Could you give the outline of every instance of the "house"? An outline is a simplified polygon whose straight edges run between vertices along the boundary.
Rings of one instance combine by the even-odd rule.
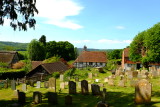
[[[62,62],[55,62],[53,63],[44,63],[40,64],[34,68],[28,73],[27,72],[26,76],[28,79],[33,78],[31,79],[36,78],[38,80],[42,80],[43,79],[47,76],[55,72],[60,72],[61,73],[67,70],[68,70],[68,66],[66,65]]]
[[[125,48],[123,51],[122,56],[122,64],[121,62],[122,66],[122,69],[129,70],[134,69],[134,70],[142,68],[142,64],[139,60],[139,62],[134,62],[129,59],[129,48]],[[149,67],[156,67],[154,68],[159,69],[160,67],[160,63],[149,63]]]
[[[107,60],[106,53],[107,52],[93,51],[87,51],[85,48],[84,51],[81,52],[81,53],[74,62],[74,64],[73,62],[74,67],[78,68],[91,67],[105,67],[106,65]]]
[[[121,66],[122,64],[122,69],[128,70],[135,69],[140,69],[142,66],[143,65],[139,62],[134,62],[129,59],[129,48],[125,48],[123,51],[122,55],[122,59]]]
[[[8,68],[9,66],[11,68],[13,64],[14,64],[19,61],[18,54],[18,52],[14,51],[0,51],[0,62],[8,64]]]

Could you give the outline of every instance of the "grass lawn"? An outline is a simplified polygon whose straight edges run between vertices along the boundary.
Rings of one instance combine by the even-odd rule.
[[[126,85],[126,87],[111,86],[104,82],[104,77],[106,77],[109,75],[111,75],[111,73],[107,72],[109,73],[100,73],[99,72],[98,77],[93,77],[93,79],[85,79],[88,80],[89,84],[94,83],[94,79],[98,79],[101,81],[98,83],[104,83],[104,85],[104,87],[101,87],[101,91],[104,88],[108,89],[107,90],[107,102],[110,106],[111,107],[160,107],[160,78],[152,79],[148,80],[152,83],[152,94],[151,103],[146,105],[145,104],[139,105],[135,105],[134,102],[134,91],[135,91],[134,87],[130,87],[129,84],[129,80]],[[63,90],[60,92],[59,93],[60,86],[59,88],[60,81],[61,80],[57,79],[57,83],[58,101],[58,105],[49,105],[47,99],[46,95],[48,91],[52,91],[51,90],[44,88],[42,82],[42,88],[31,87],[28,85],[26,93],[26,104],[22,106],[27,107],[63,107],[65,106],[64,101],[64,96],[68,95],[68,87],[67,87]],[[73,105],[66,107],[96,107],[96,105],[101,99],[101,97],[99,96],[93,96],[91,93],[91,89],[89,95],[83,95],[79,92],[81,91],[77,86],[77,94],[73,95],[71,95],[73,100]],[[10,107],[16,102],[18,102],[16,100],[12,100],[13,96],[13,90],[10,88],[7,89],[1,89],[0,92],[0,107]],[[38,104],[34,104],[32,101],[33,92],[35,91],[40,91],[43,95],[42,99],[42,103]],[[115,83],[117,84],[120,77],[116,77],[116,79]],[[17,86],[17,90],[18,88],[21,92],[21,85]]]

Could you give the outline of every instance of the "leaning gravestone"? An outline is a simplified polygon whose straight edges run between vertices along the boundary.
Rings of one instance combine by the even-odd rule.
[[[18,101],[20,104],[24,104],[26,101],[26,96],[24,92],[19,92],[18,95]]]
[[[91,88],[93,96],[94,95],[100,95],[101,94],[99,85],[95,84],[91,84]]]
[[[39,81],[37,81],[37,87],[35,88],[41,88],[41,82]]]
[[[11,82],[11,88],[12,90],[16,90],[16,82],[17,81],[13,80]]]
[[[69,81],[69,94],[76,94],[76,83],[72,81]]]
[[[138,82],[135,88],[135,103],[138,104],[150,103],[151,101],[151,95],[152,87],[150,83],[145,79],[143,79],[139,81]]]
[[[48,101],[50,104],[54,104],[52,105],[58,104],[58,97],[57,93],[52,92],[48,92]]]
[[[60,81],[64,81],[64,75],[61,74],[60,77]]]
[[[27,85],[26,84],[22,84],[22,91],[27,91]]]
[[[42,96],[41,92],[37,91],[36,91],[34,92],[33,93],[33,102],[36,104],[38,104],[42,102]]]
[[[72,96],[68,95],[66,96],[65,97],[65,105],[72,105]]]
[[[56,93],[56,79],[52,77],[50,78],[49,79],[49,87],[50,89],[54,89]]]
[[[89,93],[88,88],[88,81],[84,80],[82,80],[81,83],[81,90],[82,94],[88,94]]]

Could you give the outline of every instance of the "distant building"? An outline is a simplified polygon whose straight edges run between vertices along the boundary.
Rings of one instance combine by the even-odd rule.
[[[41,80],[45,77],[55,72],[59,72],[62,73],[67,70],[68,70],[68,66],[66,65],[62,62],[47,63],[45,63],[37,62],[37,65],[34,63],[36,66],[34,66],[32,70],[28,73],[27,72],[26,76],[28,79],[31,78],[33,79],[34,78],[37,80]]]
[[[78,68],[91,67],[105,67],[106,65],[107,60],[106,53],[107,52],[93,51],[87,51],[87,47],[85,45],[84,47],[84,51],[81,52],[81,53],[74,62],[74,64],[73,62],[74,67]]]
[[[14,64],[19,61],[18,54],[18,52],[14,51],[0,51],[0,62],[8,64],[8,67],[11,68],[13,64]]]

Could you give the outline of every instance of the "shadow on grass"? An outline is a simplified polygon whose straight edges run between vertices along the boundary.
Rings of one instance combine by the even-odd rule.
[[[99,96],[93,96],[91,93],[87,95],[83,95],[79,93],[72,95],[71,94],[73,103],[72,105],[65,105],[65,96],[69,94],[65,93],[59,93],[58,96],[58,104],[56,105],[52,105],[48,103],[47,93],[43,93],[42,98],[42,103],[38,104],[35,104],[31,101],[33,101],[32,97],[26,97],[26,103],[23,105],[17,107],[96,107],[97,103],[101,100],[101,97]],[[107,92],[107,102],[109,106],[110,107],[158,107],[154,105],[160,102],[154,102],[152,101],[151,103],[147,104],[136,105],[134,102],[134,93],[130,93],[116,92]],[[1,100],[0,103],[0,107],[13,107],[17,102],[17,100],[11,101],[13,100]],[[159,96],[160,95],[160,91],[159,93],[153,93],[153,95],[155,95]]]

